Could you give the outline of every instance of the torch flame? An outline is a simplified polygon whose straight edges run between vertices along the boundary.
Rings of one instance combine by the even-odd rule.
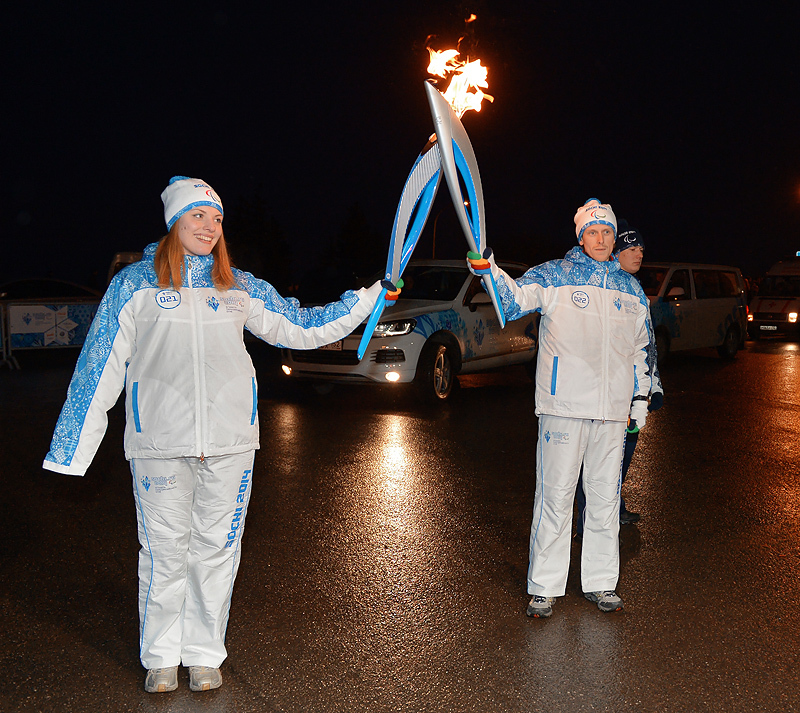
[[[430,56],[430,62],[427,70],[429,74],[445,78],[449,75],[453,75],[449,84],[443,95],[459,118],[468,110],[480,111],[483,98],[494,102],[493,96],[484,93],[480,88],[487,88],[487,67],[483,66],[479,60],[469,61],[463,61],[456,59],[461,53],[456,49],[438,51],[428,48]]]

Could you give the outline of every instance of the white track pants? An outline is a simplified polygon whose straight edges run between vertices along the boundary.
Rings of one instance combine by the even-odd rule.
[[[239,454],[206,458],[203,462],[196,458],[156,459],[135,459],[131,461],[140,546],[139,568],[140,659],[145,668],[200,665],[218,667],[227,656],[224,642],[233,585],[239,565],[240,545],[251,488],[254,451]]]
[[[619,532],[620,482],[626,423],[620,422],[574,419],[541,414],[539,418],[539,435],[537,447],[537,476],[530,541],[530,562],[528,572],[528,593],[543,596],[561,596],[565,594],[570,558],[573,505],[576,487],[582,462],[584,487],[587,502],[582,543],[581,579],[583,592],[614,590],[618,581],[619,569]]]

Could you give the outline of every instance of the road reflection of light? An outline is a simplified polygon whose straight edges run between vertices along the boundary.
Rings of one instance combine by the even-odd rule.
[[[404,441],[405,430],[403,419],[398,416],[386,416],[385,430],[386,438],[382,445],[379,463],[384,487],[388,494],[395,497],[402,497],[407,491],[409,473],[407,469],[407,456]]]
[[[269,412],[270,430],[276,439],[285,447],[298,445],[297,439],[300,432],[298,426],[301,414],[299,408],[296,404],[286,403],[275,403],[271,408]]]
[[[383,521],[385,527],[404,532],[415,529],[414,524],[418,515],[413,494],[417,486],[414,477],[413,459],[409,451],[409,426],[407,418],[397,415],[385,415],[379,430],[383,436],[378,446],[375,475],[378,487],[375,493],[378,518]]]
[[[307,447],[307,441],[310,437],[308,430],[308,423],[302,412],[302,408],[296,404],[275,402],[268,410],[262,410],[259,415],[263,453],[268,453],[269,469],[276,477],[281,476],[286,484],[293,483],[293,476],[301,465],[299,460]]]
[[[443,539],[438,531],[444,518],[430,482],[437,469],[429,460],[429,441],[436,438],[426,432],[425,425],[418,418],[402,414],[374,414],[367,425],[350,438],[350,450],[345,449],[336,458],[335,480],[339,483],[329,507],[332,528],[325,535],[330,545],[326,555],[331,579],[341,581],[350,606],[357,605],[360,623],[371,622],[382,630],[402,612],[402,616],[419,616],[420,598],[441,554]],[[390,609],[378,603],[390,597],[393,603]]]

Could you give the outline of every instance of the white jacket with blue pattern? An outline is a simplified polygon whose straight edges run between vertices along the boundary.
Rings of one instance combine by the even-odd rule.
[[[647,351],[651,338],[649,303],[638,280],[621,268],[618,261],[599,262],[586,255],[579,246],[569,251],[563,260],[553,260],[532,268],[515,282],[501,269],[493,265],[493,272],[507,319],[518,319],[532,312],[541,312],[536,383],[536,413],[583,419],[627,421],[634,396],[647,398],[651,388],[651,377]]]
[[[340,301],[321,307],[301,308],[297,300],[282,298],[270,284],[240,270],[234,270],[237,286],[223,293],[215,288],[211,279],[212,256],[186,256],[186,284],[178,291],[158,287],[154,266],[155,243],[148,246],[141,261],[115,275],[101,303],[78,360],[43,468],[61,473],[83,475],[91,463],[107,428],[107,413],[125,386],[127,418],[124,441],[126,458],[203,457],[244,452],[259,447],[256,374],[243,340],[243,328],[273,345],[309,350],[345,337],[368,316],[380,292],[379,282],[367,289],[344,292]]]

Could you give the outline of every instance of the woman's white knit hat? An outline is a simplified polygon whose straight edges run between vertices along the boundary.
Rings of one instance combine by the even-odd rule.
[[[192,208],[199,206],[207,206],[214,207],[224,215],[223,207],[220,199],[211,186],[202,180],[183,176],[175,176],[170,179],[169,184],[160,195],[164,206],[164,216],[168,231],[179,217]]]

